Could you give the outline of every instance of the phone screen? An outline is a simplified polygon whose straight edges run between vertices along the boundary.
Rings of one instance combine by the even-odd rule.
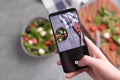
[[[50,17],[51,22],[53,27],[53,29],[57,43],[57,44],[59,51],[59,52],[63,52],[69,50],[80,47],[80,46],[84,46],[85,44],[83,40],[83,36],[82,32],[80,28],[80,26],[82,26],[79,20],[79,18],[76,11],[70,11],[68,12],[64,12]]]
[[[60,57],[64,72],[68,73],[71,72],[76,71],[80,69],[84,68],[87,66],[80,67],[77,65],[79,60],[81,59],[83,55],[89,55],[87,47],[84,41],[84,36],[82,30],[82,24],[81,24],[78,16],[77,13],[76,9],[72,8],[70,9],[69,9],[58,12],[50,14],[49,18],[52,26],[52,28],[54,35],[57,45],[58,50]]]

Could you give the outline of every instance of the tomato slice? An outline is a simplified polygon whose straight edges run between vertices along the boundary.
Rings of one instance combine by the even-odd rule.
[[[117,45],[115,43],[111,43],[113,44],[110,44],[109,48],[112,52],[113,51],[117,50]]]
[[[101,31],[105,30],[106,26],[103,24],[102,24],[98,26],[98,29]]]
[[[35,26],[35,25],[31,23],[29,26],[31,29],[36,27]]]
[[[33,44],[37,44],[38,42],[37,38],[33,38],[32,40]]]
[[[55,40],[54,36],[52,36],[52,40],[50,41],[55,42]]]
[[[25,42],[28,42],[30,38],[28,37],[30,36],[24,36],[23,39]]]
[[[87,22],[92,22],[92,17],[89,16],[87,19]]]
[[[120,30],[119,30],[115,33],[118,35],[120,35]]]
[[[111,42],[109,43],[113,42],[113,41],[112,37],[111,37],[107,39],[107,42]]]
[[[114,24],[115,27],[118,27],[119,25],[118,21],[117,23],[116,21]]]
[[[94,26],[90,26],[90,31],[95,32],[97,29],[97,27],[93,25]]]
[[[46,46],[50,46],[51,42],[50,40],[46,40],[45,43]]]

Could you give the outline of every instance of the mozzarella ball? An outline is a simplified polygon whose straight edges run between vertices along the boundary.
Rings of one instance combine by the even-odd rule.
[[[34,41],[30,40],[27,42],[31,45],[34,43],[32,42]]]
[[[85,3],[86,3],[90,0],[81,0]]]
[[[105,39],[111,38],[110,37],[110,33],[106,32],[105,32],[103,36]]]
[[[50,34],[53,35],[53,31],[51,30],[50,29]]]
[[[62,39],[59,39],[59,41],[62,41]]]
[[[43,29],[44,28],[40,27],[36,30],[39,32],[43,31]]]
[[[120,38],[117,40],[118,44],[120,44]]]
[[[41,37],[42,36],[45,36],[46,35],[46,31],[44,31],[40,32]]]
[[[43,55],[44,53],[45,55],[45,50],[41,48],[38,50],[39,54]]]
[[[106,17],[103,17],[102,21],[105,22],[107,21]]]

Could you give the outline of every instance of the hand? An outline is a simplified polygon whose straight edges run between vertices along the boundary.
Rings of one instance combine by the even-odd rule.
[[[120,80],[120,71],[111,64],[104,55],[99,48],[95,46],[93,42],[86,37],[85,38],[85,39],[88,49],[90,56],[84,55],[80,61],[79,60],[78,66],[89,66],[89,68],[87,68],[74,72],[66,74],[66,76],[64,77],[68,78],[72,78],[74,76],[79,74],[84,71],[88,73],[93,79],[98,80]],[[60,65],[61,65],[60,59],[58,62],[57,60],[57,64]]]

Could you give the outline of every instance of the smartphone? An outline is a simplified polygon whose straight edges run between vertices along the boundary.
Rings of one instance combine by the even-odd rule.
[[[84,56],[82,55],[89,55],[88,51],[87,46],[84,40],[84,35],[83,28],[78,16],[77,12],[75,8],[72,8],[65,10],[49,14],[49,17],[52,28],[56,43],[60,58],[64,72],[67,73],[73,72],[87,67],[87,66],[80,67],[77,65],[79,60]]]

